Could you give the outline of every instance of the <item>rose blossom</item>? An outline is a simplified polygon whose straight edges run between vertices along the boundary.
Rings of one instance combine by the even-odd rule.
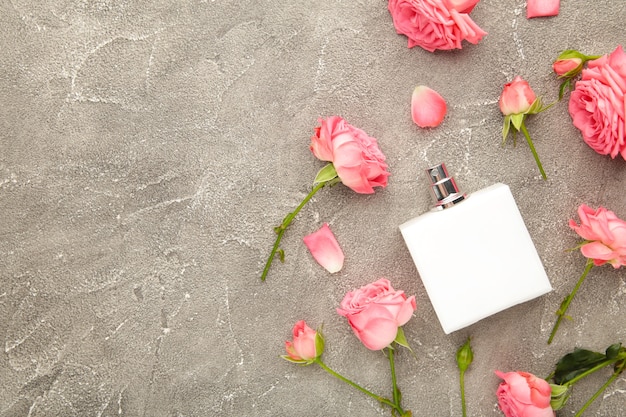
[[[462,40],[466,40],[476,45],[486,33],[470,18],[468,14],[480,0],[389,0],[388,9],[392,17],[394,25],[398,34],[402,34],[408,36],[408,47],[411,48],[417,45],[429,51],[458,49],[462,49]]]
[[[320,119],[320,126],[315,129],[315,134],[311,139],[310,149],[317,158],[324,161],[331,161],[342,183],[358,193],[367,194],[374,193],[374,186],[386,187],[388,174],[384,154],[380,151],[376,139],[369,136],[362,130],[351,125],[339,116],[332,116],[325,119]]]
[[[497,390],[498,405],[506,417],[553,417],[556,415],[550,405],[551,397],[551,388],[548,382],[542,379],[538,378],[534,375],[526,372],[512,372],[504,373],[496,370],[496,375],[504,380],[499,386]]]
[[[594,264],[598,266],[609,262],[616,269],[622,266],[626,266],[626,221],[620,219],[611,211],[601,206],[595,211],[584,204],[579,207],[578,212],[580,219],[580,226],[573,220],[569,220],[569,226],[588,242],[581,246],[581,252],[584,256],[593,260]]]
[[[574,126],[581,131],[584,141],[596,152],[603,155],[610,155],[613,159],[619,154],[626,160],[626,118],[625,114],[626,98],[626,54],[620,45],[612,53],[588,62],[588,67],[582,71],[582,79],[576,82],[575,90],[570,94],[569,110]]]
[[[316,331],[312,329],[306,324],[304,320],[300,320],[293,326],[293,341],[286,341],[285,346],[287,354],[286,359],[299,362],[302,361],[310,362],[322,354],[323,348],[323,344],[320,343],[321,338]]]
[[[518,75],[513,80],[505,85],[499,100],[499,105],[501,112],[505,115],[523,114],[529,111],[536,99],[536,95],[528,83]]]
[[[399,327],[408,322],[416,308],[415,296],[407,298],[403,291],[394,290],[388,279],[382,278],[377,281],[346,294],[337,310],[338,314],[347,318],[357,338],[370,350],[380,350],[388,346],[395,340]]]

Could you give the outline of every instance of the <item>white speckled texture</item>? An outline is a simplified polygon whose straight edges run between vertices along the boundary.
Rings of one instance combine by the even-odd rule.
[[[454,353],[470,335],[476,358],[466,377],[469,415],[497,417],[495,370],[526,370],[545,377],[560,356],[578,346],[599,350],[626,338],[626,269],[594,268],[571,307],[572,322],[565,322],[551,347],[545,344],[559,304],[581,274],[586,260],[578,253],[565,251],[580,242],[566,224],[581,203],[605,206],[626,219],[626,161],[599,156],[583,143],[562,102],[527,122],[549,179],[542,181],[526,143],[501,147],[502,116],[496,103],[504,83],[521,74],[548,103],[556,99],[559,82],[551,72],[551,63],[562,49],[575,48],[590,54],[611,52],[624,39],[625,2],[564,0],[558,17],[526,20],[524,1],[481,0],[471,15],[488,34],[479,45],[464,44],[462,51],[432,53],[406,47],[406,38],[395,33],[385,1],[107,0],[0,1],[0,258],[0,416],[136,416],[165,417],[216,416],[388,416],[390,411],[315,367],[302,368],[279,359],[294,322],[304,318],[313,328],[324,324],[327,363],[373,391],[390,396],[389,367],[382,353],[365,350],[335,309],[347,291],[383,277],[417,298],[418,309],[404,330],[416,356],[401,351],[397,357],[398,379],[405,405],[417,416],[461,416],[461,407]],[[428,209],[430,202],[421,169],[443,160],[467,193],[501,181],[511,188],[554,289],[550,294],[507,310],[451,335],[444,335],[397,226]],[[392,173],[388,187],[372,195],[358,195],[341,185],[320,191],[298,216],[284,237],[285,264],[275,263],[265,284],[258,280],[274,239],[272,228],[304,198],[322,164],[309,153],[309,138],[320,117],[338,114],[378,139]],[[343,271],[332,276],[315,263],[300,239],[328,222],[347,256]],[[410,96],[418,83],[435,89],[448,101],[448,113],[440,127],[422,130],[410,120]],[[584,415],[624,416],[626,380],[621,376]],[[609,370],[579,384],[563,417],[578,408],[607,377]]]

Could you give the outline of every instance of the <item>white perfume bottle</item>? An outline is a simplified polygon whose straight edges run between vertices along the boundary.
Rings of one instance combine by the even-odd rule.
[[[437,205],[430,211],[399,226],[401,232],[444,331],[447,334],[470,325],[488,316],[551,291],[551,286],[535,247],[508,186],[498,183],[468,195],[458,191],[454,178],[450,178],[444,163],[425,170],[431,182],[431,190]]]

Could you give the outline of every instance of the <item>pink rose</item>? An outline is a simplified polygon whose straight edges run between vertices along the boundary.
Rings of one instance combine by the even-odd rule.
[[[496,375],[504,380],[499,386],[497,390],[498,405],[506,417],[554,417],[555,413],[551,407],[550,403],[551,399],[551,388],[548,382],[529,373],[525,372],[512,372],[504,373],[496,371]]]
[[[602,155],[609,155],[614,159],[619,153],[626,161],[626,118],[625,114],[626,76],[626,55],[619,45],[612,53],[595,60],[589,61],[588,68],[582,70],[582,79],[576,82],[575,90],[570,94],[569,110],[573,123],[581,132],[584,140],[593,150]]]
[[[626,221],[620,219],[611,211],[601,206],[595,211],[584,204],[579,207],[578,212],[580,219],[580,226],[573,220],[569,220],[569,226],[584,239],[589,242],[581,245],[581,253],[586,257],[592,259],[595,265],[602,265],[609,262],[616,269],[622,266],[626,266]]]
[[[346,294],[337,310],[338,314],[347,318],[357,338],[370,350],[380,350],[388,346],[395,340],[399,327],[408,322],[416,308],[415,296],[407,298],[403,291],[395,291],[387,279],[382,278],[377,281]]]
[[[303,319],[296,323],[293,328],[293,341],[286,341],[285,344],[287,355],[282,357],[288,360],[298,362],[311,362],[322,354],[323,350],[323,340],[319,334],[308,326]]]
[[[351,125],[342,118],[337,116],[332,116],[325,119],[319,119],[321,125],[315,129],[315,134],[311,139],[310,149],[316,157],[324,161],[331,161],[342,183],[358,193],[367,194],[375,193],[373,187],[386,187],[388,174],[384,154],[380,151],[376,139],[369,136],[362,130]]]
[[[429,51],[442,50],[461,49],[463,39],[476,45],[486,33],[470,18],[468,14],[474,7],[479,0],[389,0],[388,9],[392,17],[394,25],[398,34],[402,34],[408,36],[408,47],[411,48],[417,45]]]
[[[510,83],[505,84],[503,91],[499,99],[499,105],[501,112],[505,115],[523,114],[529,111],[536,99],[536,95],[530,86],[527,81],[523,80],[520,76],[516,76]]]

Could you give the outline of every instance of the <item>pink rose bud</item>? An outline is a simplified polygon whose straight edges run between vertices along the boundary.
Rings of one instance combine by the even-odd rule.
[[[563,59],[558,60],[553,63],[553,69],[556,74],[562,77],[568,76],[571,74],[579,73],[582,68],[583,61],[581,58],[577,58],[573,58]]]
[[[609,262],[616,269],[622,266],[626,266],[626,221],[620,219],[611,211],[603,207],[594,210],[584,204],[579,207],[578,212],[580,219],[580,226],[573,220],[569,220],[569,226],[588,242],[581,246],[581,253],[586,257],[593,260],[594,264],[598,266]]]
[[[569,49],[561,52],[553,64],[553,71],[561,78],[571,78],[579,74],[582,70],[585,63],[589,60],[599,58],[599,56],[588,56],[583,54],[576,50]]]
[[[437,127],[443,120],[447,110],[447,106],[445,101],[441,95],[427,86],[417,86],[412,93],[411,104],[411,112],[413,121],[420,127]]]
[[[353,331],[359,340],[370,350],[381,350],[388,346],[396,339],[398,328],[408,322],[416,308],[415,296],[407,298],[403,291],[395,291],[387,279],[382,278],[377,281],[346,294],[337,311],[339,315],[346,317]]]
[[[344,254],[327,223],[324,223],[322,227],[317,231],[304,237],[303,239],[305,244],[311,253],[315,260],[329,272],[334,273],[339,271],[342,269],[344,261]]]
[[[547,381],[539,378],[532,374],[525,372],[512,372],[504,373],[496,370],[496,375],[504,380],[499,386],[497,390],[498,403],[499,407],[506,417],[554,417],[555,414],[550,404],[551,398],[551,387]]]
[[[523,80],[520,76],[516,76],[510,83],[505,84],[504,88],[499,100],[499,106],[502,112],[505,116],[517,114],[524,114],[529,111],[536,99],[536,96],[527,81]]]
[[[342,183],[358,193],[365,194],[374,194],[374,187],[385,187],[387,183],[388,172],[384,154],[380,150],[376,139],[368,135],[362,130],[351,125],[339,116],[332,116],[325,119],[319,119],[320,124],[311,139],[310,149],[316,157],[324,161],[331,161]]]
[[[527,0],[527,18],[554,16],[558,15],[559,12],[560,0]]]
[[[286,341],[285,344],[287,355],[281,356],[285,359],[294,362],[303,363],[307,362],[309,363],[313,361],[323,353],[324,344],[323,339],[319,333],[308,326],[303,319],[296,323],[293,328],[293,341]]]

